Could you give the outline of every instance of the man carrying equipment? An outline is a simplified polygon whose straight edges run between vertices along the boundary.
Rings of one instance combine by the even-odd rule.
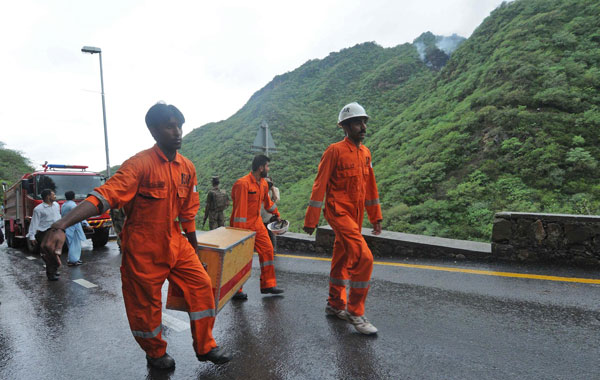
[[[313,233],[318,223],[324,196],[326,195],[324,215],[335,233],[335,237],[331,267],[328,302],[325,309],[326,313],[348,321],[362,334],[377,334],[377,329],[364,317],[365,305],[373,264],[373,256],[362,235],[361,231],[365,207],[373,229],[373,234],[380,235],[382,217],[377,187],[371,161],[371,153],[362,143],[366,133],[366,125],[369,117],[362,106],[357,103],[350,103],[342,108],[338,118],[338,125],[345,130],[346,137],[341,141],[330,145],[323,154],[314,183],[306,215],[303,230],[309,234]],[[348,282],[350,287],[348,298],[345,291]]]
[[[176,362],[166,352],[167,343],[162,339],[162,311],[161,289],[165,280],[181,289],[188,308],[194,349],[198,360],[221,364],[230,360],[230,355],[216,344],[212,334],[215,317],[215,305],[211,282],[199,259],[194,220],[199,207],[199,198],[196,188],[197,181],[194,165],[176,151],[181,147],[183,115],[175,106],[159,103],[150,108],[145,117],[146,124],[157,144],[125,161],[116,173],[103,185],[94,189],[90,195],[67,215],[53,224],[42,245],[46,252],[60,252],[65,237],[64,232],[67,227],[98,214],[109,208],[124,208],[127,218],[122,233],[122,260],[121,271],[123,298],[132,334],[145,352],[148,365],[159,368],[173,368]]]
[[[260,284],[261,294],[280,294],[285,291],[277,287],[274,264],[274,250],[266,228],[262,221],[260,210],[262,204],[266,210],[280,220],[277,208],[268,195],[268,186],[265,179],[268,175],[270,158],[264,155],[257,155],[252,162],[252,171],[247,175],[237,180],[233,186],[232,191],[233,210],[230,219],[230,226],[256,231],[255,240],[255,250],[258,254],[261,268]],[[247,299],[247,295],[240,290],[233,298],[239,300]]]

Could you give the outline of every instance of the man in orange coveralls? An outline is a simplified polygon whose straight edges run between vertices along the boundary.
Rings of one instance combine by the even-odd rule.
[[[97,188],[71,212],[51,226],[51,230],[44,240],[43,247],[47,252],[59,253],[65,237],[63,232],[67,227],[112,208],[124,208],[127,218],[122,231],[122,260],[121,271],[123,298],[131,330],[136,340],[145,352],[148,364],[158,368],[173,368],[176,361],[166,353],[167,343],[161,338],[161,288],[165,280],[181,289],[189,312],[194,349],[199,360],[221,364],[230,360],[230,355],[222,348],[217,346],[212,334],[215,317],[215,306],[211,282],[198,257],[194,220],[199,207],[195,167],[189,160],[177,153],[181,146],[183,115],[175,106],[158,102],[148,110],[145,120],[149,130],[157,144],[126,160],[119,169],[104,185]],[[181,234],[180,224],[187,237]]]
[[[366,131],[366,125],[369,117],[362,106],[357,103],[350,103],[341,110],[337,124],[344,129],[346,136],[344,140],[330,145],[325,151],[321,159],[306,213],[303,230],[309,234],[313,233],[318,223],[324,196],[326,195],[324,215],[335,233],[335,237],[330,275],[329,296],[325,311],[329,314],[350,322],[361,333],[369,335],[379,331],[364,317],[365,305],[373,264],[373,256],[362,235],[361,231],[365,207],[373,229],[373,234],[380,235],[382,216],[377,187],[371,162],[371,154],[368,148],[362,145]],[[350,286],[348,299],[345,292],[348,282]]]
[[[256,155],[253,160],[251,173],[237,180],[232,187],[233,210],[230,219],[230,226],[256,231],[254,249],[258,253],[261,269],[260,284],[261,294],[280,294],[285,291],[277,287],[274,264],[274,249],[260,214],[261,203],[269,213],[273,214],[276,220],[281,220],[276,206],[268,195],[268,185],[265,179],[268,175],[270,158],[264,155]],[[247,299],[247,295],[241,290],[231,298],[241,300]]]

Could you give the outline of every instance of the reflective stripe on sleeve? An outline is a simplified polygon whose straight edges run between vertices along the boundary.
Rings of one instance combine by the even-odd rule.
[[[356,282],[350,281],[350,287],[353,288],[368,288],[370,284],[370,281],[362,282]]]
[[[309,204],[307,204],[311,207],[320,208],[323,206],[323,202],[311,200],[309,200]]]
[[[365,206],[373,206],[379,204],[380,204],[379,198],[371,200],[366,200],[365,202]]]
[[[98,192],[97,191],[93,191],[88,195],[91,195],[95,197],[101,202],[103,209],[98,212],[102,213],[107,210],[110,209],[110,205],[106,199]]]
[[[197,320],[208,317],[213,317],[216,315],[214,309],[209,309],[207,310],[195,312],[189,312],[190,321],[191,320]]]
[[[244,218],[240,217],[234,217],[234,222],[245,223],[246,223],[247,219],[248,218],[242,217]]]
[[[274,261],[266,261],[260,264],[261,269],[262,268],[266,266],[270,266],[274,265]]]
[[[330,278],[329,280],[331,284],[341,286],[345,286],[348,284],[349,280],[344,279],[340,279],[331,277]]]
[[[273,206],[271,208],[267,209],[267,211],[272,213],[277,207],[276,204],[273,204]]]
[[[155,329],[151,332],[147,332],[141,331],[132,330],[132,333],[134,337],[147,338],[153,338],[157,336],[162,330],[162,324]]]

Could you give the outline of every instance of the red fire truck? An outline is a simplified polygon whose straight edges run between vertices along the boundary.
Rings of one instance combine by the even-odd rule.
[[[58,165],[45,163],[42,170],[24,174],[20,181],[7,188],[3,183],[4,197],[4,210],[5,236],[9,247],[19,247],[25,244],[31,252],[36,251],[26,237],[34,208],[42,202],[40,194],[43,189],[50,189],[54,191],[58,202],[61,206],[65,201],[65,192],[72,190],[75,194],[75,201],[79,203],[96,187],[102,185],[106,178],[97,173],[87,171],[88,166],[74,165]],[[109,237],[109,231],[112,223],[107,209],[105,213],[88,219],[91,230],[85,232],[87,238],[91,238],[95,248],[105,246]]]

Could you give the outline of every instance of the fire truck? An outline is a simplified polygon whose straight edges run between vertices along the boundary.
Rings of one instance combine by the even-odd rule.
[[[104,184],[105,178],[101,175],[94,172],[87,171],[88,166],[76,165],[62,165],[45,163],[42,170],[24,174],[21,180],[8,188],[3,183],[4,197],[4,212],[5,236],[8,246],[16,248],[26,245],[30,252],[35,252],[35,248],[26,237],[33,213],[33,209],[43,201],[40,194],[43,189],[51,189],[56,195],[57,201],[61,206],[65,201],[65,192],[72,190],[75,194],[75,202],[79,204],[94,188]],[[87,220],[91,228],[85,231],[86,237],[92,240],[94,248],[101,247],[107,243],[112,222],[109,215],[108,210],[101,215],[96,216]]]

